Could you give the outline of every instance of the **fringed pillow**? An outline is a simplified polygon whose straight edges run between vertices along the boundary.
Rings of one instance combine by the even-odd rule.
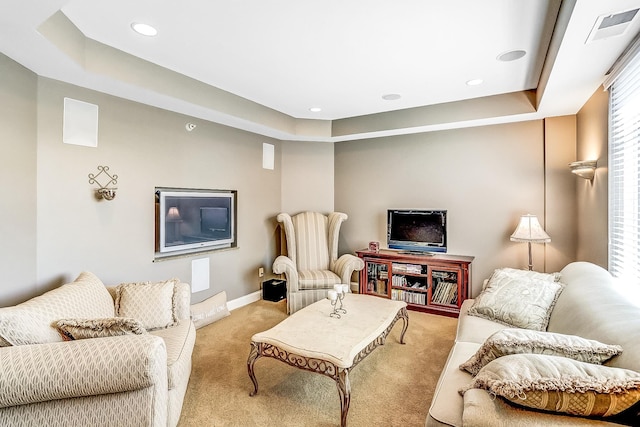
[[[510,326],[542,331],[546,330],[552,310],[558,297],[564,288],[564,284],[551,280],[519,275],[502,270],[496,270],[490,279],[485,289],[478,295],[468,313],[470,315],[480,317]]]
[[[470,385],[460,390],[462,395],[468,390],[474,388],[484,389],[494,395],[500,396],[515,404],[530,408],[547,411],[564,413],[581,416],[596,416],[605,417],[612,416],[624,411],[640,401],[640,373],[629,370],[582,362],[563,357],[534,354],[517,354],[501,357],[494,360],[481,369]]]
[[[125,335],[138,335],[147,333],[141,323],[137,319],[115,317],[117,318],[85,319],[64,319],[54,322],[53,326],[59,331],[64,340],[74,340],[94,338],[109,337]]]
[[[567,357],[572,359],[589,363],[600,364],[621,353],[623,349],[618,345],[610,345],[576,336],[549,332],[543,332],[525,329],[504,329],[491,335],[471,358],[464,363],[460,365],[460,369],[475,375],[486,365],[493,360],[506,355],[527,353],[532,354],[541,354]]]

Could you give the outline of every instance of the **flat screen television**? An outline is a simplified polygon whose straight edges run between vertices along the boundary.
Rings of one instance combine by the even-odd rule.
[[[389,248],[420,252],[447,252],[447,210],[411,210],[403,209],[401,210],[388,210],[387,215],[387,244]]]
[[[230,190],[207,190],[163,188],[156,188],[156,253],[163,254],[175,254],[188,253],[232,247],[236,246],[236,204],[237,192]]]

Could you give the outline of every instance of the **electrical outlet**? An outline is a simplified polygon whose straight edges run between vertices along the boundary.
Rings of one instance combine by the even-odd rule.
[[[259,277],[263,277],[264,275],[264,268],[262,267],[261,266],[258,270],[258,275]]]

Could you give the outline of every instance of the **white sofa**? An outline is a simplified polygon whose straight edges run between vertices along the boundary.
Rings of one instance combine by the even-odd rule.
[[[462,396],[458,391],[472,382],[472,375],[458,367],[472,357],[490,335],[509,326],[467,314],[475,300],[467,300],[462,305],[455,342],[440,376],[426,420],[426,427],[445,426],[566,426],[601,425],[619,425],[608,420],[589,418],[532,410],[511,404],[502,398],[493,396],[488,392],[479,388],[470,389]],[[561,269],[560,281],[566,285],[557,300],[549,319],[547,331],[578,336],[608,344],[621,345],[623,352],[606,362],[605,366],[618,367],[640,372],[640,308],[616,291],[613,279],[607,271],[593,264],[585,262],[574,262]],[[632,408],[635,418],[630,425],[640,425],[639,404]]]
[[[84,339],[66,341],[53,325],[60,319],[86,319],[115,318],[117,307],[113,306],[117,288],[106,288],[99,279],[90,273],[82,273],[75,281],[18,305],[11,307],[0,308],[0,425],[95,426],[174,426],[178,423],[191,369],[191,358],[196,336],[189,310],[190,286],[175,280],[164,287],[161,294],[142,284],[132,289],[137,292],[127,294],[130,302],[133,295],[143,300],[136,302],[149,313],[139,312],[145,323],[153,316],[171,316],[170,326],[151,330],[147,333]]]

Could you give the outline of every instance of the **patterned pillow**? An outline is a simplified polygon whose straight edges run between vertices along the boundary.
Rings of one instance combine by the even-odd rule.
[[[174,290],[179,281],[175,279],[154,283],[147,282],[141,283],[124,283],[117,286],[116,293],[115,308],[116,312],[116,316],[138,319],[146,330],[150,330],[164,328],[176,325],[178,322],[174,300]]]
[[[629,370],[582,362],[563,357],[534,354],[516,354],[501,357],[491,362],[481,369],[470,385],[460,390],[460,395],[472,388],[484,389],[521,406],[553,412],[559,412],[582,416],[595,416],[606,417],[618,414],[640,401],[640,373]]]
[[[553,281],[560,281],[561,273],[557,272],[553,273],[543,273],[530,270],[525,270],[510,268],[504,268],[496,269],[492,275],[497,274],[504,274],[525,280],[529,279],[533,279]],[[491,278],[484,280],[482,289],[484,290],[489,282]]]
[[[130,318],[114,317],[116,318],[86,319],[62,319],[53,324],[58,330],[64,340],[75,340],[93,338],[108,337],[126,335],[138,335],[147,333],[143,326],[138,320]]]
[[[471,358],[460,365],[460,369],[475,375],[486,365],[493,360],[509,354],[540,354],[561,356],[589,363],[601,364],[622,352],[622,347],[615,345],[610,345],[576,336],[549,332],[544,332],[525,329],[504,329],[491,335]]]
[[[63,341],[60,335],[51,323],[62,318],[91,318],[114,317],[114,302],[104,284],[93,274],[88,272],[83,272],[72,282],[33,298],[23,303],[10,307],[0,308],[0,335],[3,341],[11,345],[24,345],[56,342]]]
[[[486,287],[478,296],[469,310],[468,314],[511,326],[542,331],[546,330],[552,309],[564,286],[563,283],[531,277],[522,277],[518,275],[513,275],[503,271],[495,271]]]

